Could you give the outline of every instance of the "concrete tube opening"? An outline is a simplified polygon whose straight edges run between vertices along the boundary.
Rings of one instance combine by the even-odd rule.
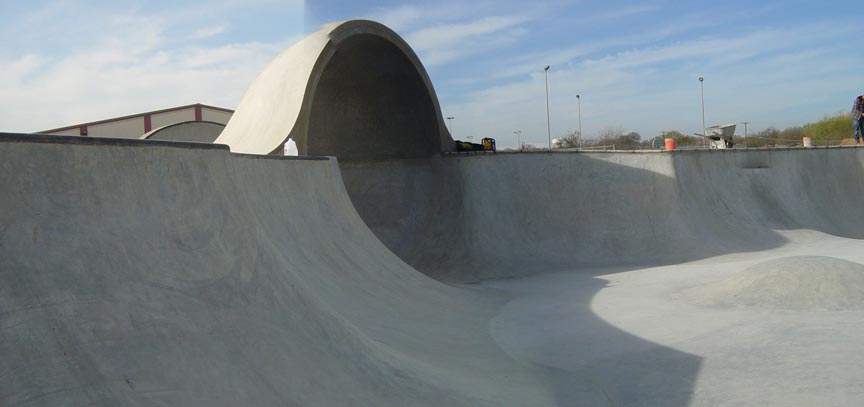
[[[377,35],[366,34],[353,36],[342,41],[321,75],[312,103],[308,127],[308,154],[336,156],[340,161],[427,157],[441,152],[440,131],[435,107],[428,88],[417,69],[404,52],[392,43]]]

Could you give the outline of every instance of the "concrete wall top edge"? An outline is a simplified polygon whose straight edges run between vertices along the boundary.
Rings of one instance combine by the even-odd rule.
[[[231,156],[235,157],[244,158],[256,159],[275,160],[284,160],[307,161],[328,161],[336,157],[320,156],[295,156],[273,155],[248,154],[246,153],[233,153],[232,151]]]
[[[224,129],[225,125],[221,123],[210,121],[205,121],[185,121],[171,124],[159,127],[148,132],[140,136],[139,139],[149,139],[161,131],[178,127],[183,126],[209,126],[217,126]]]
[[[320,156],[298,156],[264,155],[237,153],[230,153],[229,146],[222,144],[201,143],[176,141],[130,139],[112,138],[95,138],[75,136],[60,136],[39,134],[11,133],[0,132],[0,143],[23,143],[46,144],[68,144],[88,146],[117,146],[140,147],[164,147],[184,149],[216,150],[229,152],[232,157],[245,158],[277,160],[318,161],[328,161],[334,157]]]
[[[137,146],[135,147],[162,146],[180,148],[218,150],[230,150],[227,145],[219,144],[184,142],[157,140],[148,140],[96,137],[64,136],[18,133],[0,133],[0,143],[40,143],[63,144],[92,145]]]

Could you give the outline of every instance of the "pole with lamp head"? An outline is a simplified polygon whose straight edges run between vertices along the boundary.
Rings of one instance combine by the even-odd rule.
[[[547,124],[547,129],[548,147],[551,152],[551,148],[552,150],[551,135],[550,115],[549,110],[549,99],[548,76],[548,71],[551,67],[547,64],[544,68],[545,81],[546,93],[546,102]]]
[[[582,142],[583,138],[582,133],[581,112],[581,98],[579,94],[576,95],[577,100],[578,118],[579,143],[579,147],[581,150],[582,146]]]
[[[703,138],[703,146],[707,143],[708,138],[707,137],[707,129],[705,123],[705,119],[704,96],[704,79],[701,75],[698,79],[699,79],[700,83],[701,95],[702,117],[703,133],[702,132]]]
[[[449,121],[449,130],[451,137],[454,137],[455,139],[452,126],[452,120],[456,118],[452,116],[450,116],[445,118]]]

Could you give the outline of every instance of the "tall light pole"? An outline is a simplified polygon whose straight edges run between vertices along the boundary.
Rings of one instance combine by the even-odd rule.
[[[453,137],[452,120],[456,117],[450,116],[446,118],[449,122],[449,130],[451,137]]]
[[[700,83],[701,95],[702,117],[703,131],[702,136],[703,134],[703,147],[707,142],[708,138],[707,137],[707,131],[705,123],[705,119],[704,98],[704,78],[700,76],[699,79]]]
[[[581,98],[579,94],[576,95],[577,100],[578,112],[578,119],[579,141],[579,147],[581,150],[582,146],[582,142],[583,138],[582,133],[581,112]]]
[[[518,150],[521,151],[522,151],[521,139],[521,135],[522,131],[520,130],[518,130],[513,132],[517,137],[517,142]]]
[[[545,80],[546,94],[546,102],[547,124],[547,129],[548,147],[551,152],[552,147],[551,142],[551,128],[550,124],[549,103],[548,78],[548,71],[551,67],[547,64],[544,69]]]
[[[744,144],[745,150],[747,147],[747,125],[751,123],[746,121],[741,123],[744,124]]]

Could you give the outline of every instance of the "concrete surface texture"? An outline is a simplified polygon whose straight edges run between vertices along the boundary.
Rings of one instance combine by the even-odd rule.
[[[338,164],[333,158],[255,156],[230,153],[225,146],[187,143],[4,135],[0,137],[0,311],[0,403],[4,406],[102,405],[495,406],[670,406],[857,405],[863,401],[864,351],[860,289],[864,253],[854,214],[863,154],[854,148],[807,150],[654,154],[533,154],[390,161],[344,165],[356,188],[359,176],[382,169],[419,180],[403,190],[392,177],[382,180],[407,207],[382,199],[382,210],[393,210],[394,229],[379,229],[380,237],[406,227],[402,255],[424,268],[438,260],[454,269],[425,271],[451,284],[440,283],[415,270],[385,247],[354,209],[371,195],[348,196]],[[451,193],[450,204],[413,202],[411,197],[431,184]],[[452,280],[531,274],[521,279],[495,279],[469,286]],[[431,175],[445,176],[460,189],[430,183]],[[412,205],[415,230],[403,225]]]
[[[425,157],[452,150],[452,140],[444,125],[435,91],[422,64],[408,45],[393,30],[372,21],[353,20],[329,25],[320,31],[308,36],[279,55],[266,67],[246,92],[228,125],[215,143],[228,144],[233,152],[263,154],[281,152],[283,143],[290,137],[296,140],[300,154],[337,156],[341,160]]]
[[[864,192],[860,150],[843,148],[810,150],[708,151],[666,154],[590,154],[540,153],[343,163],[341,167],[348,191],[361,217],[391,250],[416,268],[436,278],[456,282],[525,275],[542,271],[563,270],[589,266],[666,264],[737,252],[764,250],[781,246],[787,242],[776,230],[809,228],[845,237],[864,238],[855,202]]]
[[[65,138],[0,136],[0,226],[0,406],[60,405],[142,405],[226,406],[277,405],[326,406],[555,405],[546,370],[516,363],[496,346],[486,325],[504,300],[500,294],[449,287],[416,272],[381,245],[354,212],[333,159],[311,160],[232,155],[223,146]]]
[[[140,137],[140,139],[171,141],[194,142],[205,143],[212,143],[221,133],[224,129],[225,125],[220,123],[204,121],[188,121],[161,127],[145,134]]]
[[[855,262],[827,256],[792,256],[768,260],[752,266],[722,281],[700,287],[691,293],[692,299],[708,305],[727,306],[749,306],[799,310],[842,310],[864,308],[864,265]]]
[[[565,405],[652,406],[854,406],[864,402],[864,343],[864,313],[859,309],[789,309],[733,303],[727,306],[705,305],[691,297],[694,288],[719,283],[769,259],[802,256],[828,256],[861,264],[864,260],[864,246],[859,239],[846,239],[809,230],[782,231],[787,243],[782,247],[756,252],[728,254],[680,264],[655,267],[590,267],[568,272],[539,274],[524,279],[491,281],[483,284],[510,292],[514,299],[502,308],[489,326],[499,346],[521,362],[556,369],[565,377]],[[606,398],[602,403],[585,403],[581,393],[587,383],[601,389]]]
[[[430,82],[414,53],[392,31],[374,22],[355,21],[328,26],[277,57],[251,87],[216,144],[0,134],[0,406],[120,405],[247,406],[847,406],[864,404],[864,276],[864,228],[858,203],[864,194],[864,149],[850,148],[652,153],[559,153],[442,156],[450,142]],[[305,154],[331,154],[337,157],[272,157],[290,135]]]
[[[708,151],[665,154],[528,154],[342,163],[343,177],[356,209],[379,238],[403,259],[432,277],[453,283],[486,280],[482,287],[505,290],[512,298],[489,324],[498,345],[516,360],[555,371],[558,405],[663,406],[846,406],[864,403],[864,336],[862,302],[864,247],[858,201],[863,192],[862,150],[853,148],[804,150]]]

